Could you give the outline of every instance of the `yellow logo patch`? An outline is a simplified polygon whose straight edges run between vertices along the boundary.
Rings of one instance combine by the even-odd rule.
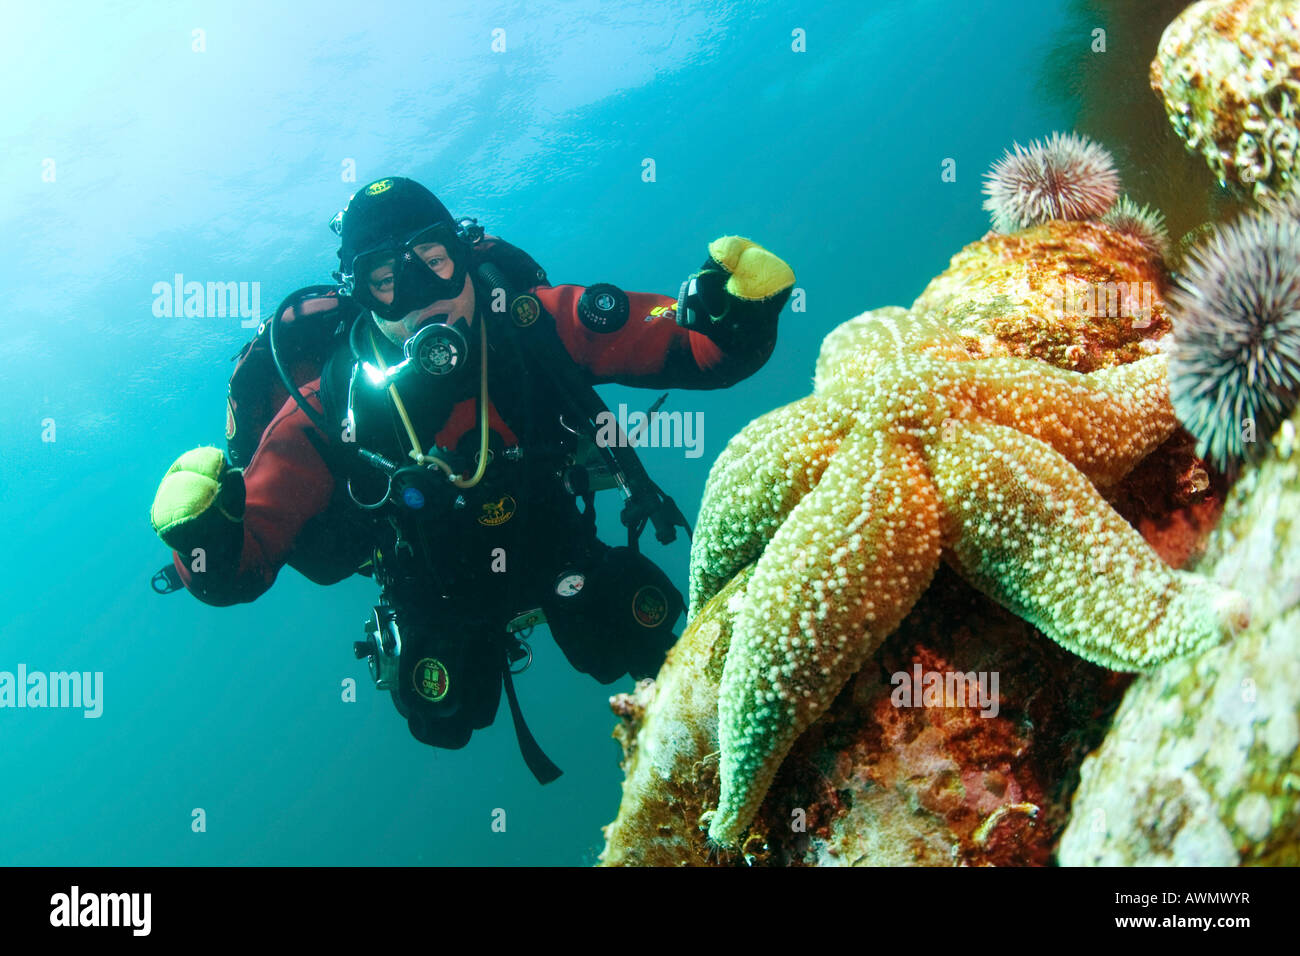
[[[388,190],[393,184],[393,179],[384,179],[371,184],[366,190],[366,195],[376,195]]]
[[[527,327],[534,323],[540,315],[541,309],[539,301],[531,295],[525,294],[515,299],[511,306],[513,318],[516,325],[520,327]]]
[[[666,617],[668,606],[667,600],[663,593],[656,587],[648,585],[641,588],[635,593],[632,603],[632,611],[637,623],[644,627],[651,628],[658,626]]]
[[[487,502],[482,505],[482,512],[478,518],[479,523],[486,526],[497,526],[505,523],[514,515],[517,506],[514,498],[508,494],[494,502]]]

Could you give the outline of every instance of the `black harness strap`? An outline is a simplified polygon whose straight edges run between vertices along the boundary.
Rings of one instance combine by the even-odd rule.
[[[562,775],[562,770],[547,757],[528,727],[522,713],[513,682],[509,659],[508,657],[501,674],[521,755],[529,769],[540,784],[544,785],[555,780]]]

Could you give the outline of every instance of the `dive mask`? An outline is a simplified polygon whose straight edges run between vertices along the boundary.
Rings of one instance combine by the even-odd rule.
[[[463,291],[467,278],[462,245],[453,224],[438,223],[419,230],[403,242],[391,240],[355,256],[351,270],[341,273],[342,292],[380,318],[392,321],[424,308],[435,301],[454,299]],[[439,276],[421,254],[421,248],[435,243],[443,245],[453,266],[452,277],[445,279]],[[371,291],[370,276],[376,269],[391,267],[391,277],[385,277],[384,282],[392,282],[393,298],[387,305],[375,298]]]

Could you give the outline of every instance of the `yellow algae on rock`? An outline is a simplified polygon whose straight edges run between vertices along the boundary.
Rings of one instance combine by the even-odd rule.
[[[614,732],[625,750],[623,796],[617,819],[605,828],[606,846],[600,862],[607,866],[647,866],[708,865],[709,857],[695,822],[708,804],[716,800],[718,784],[717,692],[731,633],[732,619],[726,604],[745,589],[749,570],[737,574],[695,616],[666,659],[657,681],[642,681],[635,694],[614,699],[615,710],[624,719]]]

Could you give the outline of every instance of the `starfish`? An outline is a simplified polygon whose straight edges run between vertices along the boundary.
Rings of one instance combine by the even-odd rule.
[[[869,312],[839,326],[822,344],[811,396],[759,417],[733,438],[710,471],[691,555],[690,604],[693,615],[738,572],[754,563],[749,587],[733,601],[734,627],[721,681],[719,707],[721,792],[718,807],[701,817],[715,845],[738,846],[786,753],[909,612],[945,559],[971,584],[1075,654],[1113,669],[1140,672],[1229,636],[1248,624],[1244,599],[1200,576],[1170,568],[1101,496],[1177,428],[1168,393],[1164,354],[1084,375],[1035,360],[972,354],[950,327],[893,307]]]

